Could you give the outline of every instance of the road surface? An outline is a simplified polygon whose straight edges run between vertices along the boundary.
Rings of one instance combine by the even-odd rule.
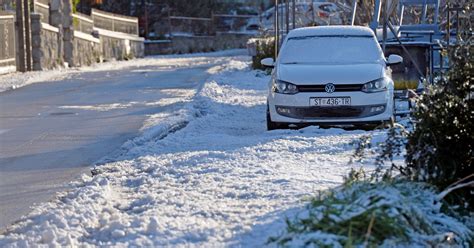
[[[118,149],[126,141],[138,135],[147,115],[179,108],[184,103],[160,104],[160,100],[179,97],[183,89],[195,89],[208,77],[207,71],[213,63],[196,63],[197,65],[172,69],[167,65],[151,65],[120,70],[82,72],[74,74],[67,79],[56,82],[48,82],[32,85],[12,91],[0,93],[0,232],[8,226],[30,211],[33,204],[50,200],[56,192],[67,189],[67,183],[76,178],[82,173],[89,171],[90,166],[100,159]]]

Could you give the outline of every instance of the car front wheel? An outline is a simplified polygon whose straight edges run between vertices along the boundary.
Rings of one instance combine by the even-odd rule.
[[[285,125],[284,125],[280,123],[271,121],[270,113],[268,104],[267,107],[266,118],[267,126],[267,130],[269,131],[279,129],[284,129],[286,128]]]

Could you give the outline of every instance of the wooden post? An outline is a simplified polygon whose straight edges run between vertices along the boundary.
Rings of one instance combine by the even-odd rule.
[[[26,58],[26,68],[24,68],[28,71],[32,71],[32,64],[31,43],[31,38],[30,17],[30,7],[29,0],[24,0],[24,19],[25,39],[25,46],[26,54],[25,52]]]
[[[24,27],[23,6],[22,0],[16,0],[16,24],[18,36],[18,60],[17,64],[18,68],[17,69],[21,72],[26,72],[25,59],[25,42]]]

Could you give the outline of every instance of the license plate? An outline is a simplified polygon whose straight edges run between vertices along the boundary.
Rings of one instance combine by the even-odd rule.
[[[326,98],[310,98],[310,106],[350,106],[351,104],[351,98],[349,97],[328,97]]]

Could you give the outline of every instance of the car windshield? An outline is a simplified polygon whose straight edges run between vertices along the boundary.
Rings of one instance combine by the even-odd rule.
[[[339,64],[362,63],[376,63],[383,60],[383,54],[380,47],[374,37],[370,36],[308,36],[306,37],[302,37],[290,38],[283,47],[280,56],[280,62],[283,64]]]

